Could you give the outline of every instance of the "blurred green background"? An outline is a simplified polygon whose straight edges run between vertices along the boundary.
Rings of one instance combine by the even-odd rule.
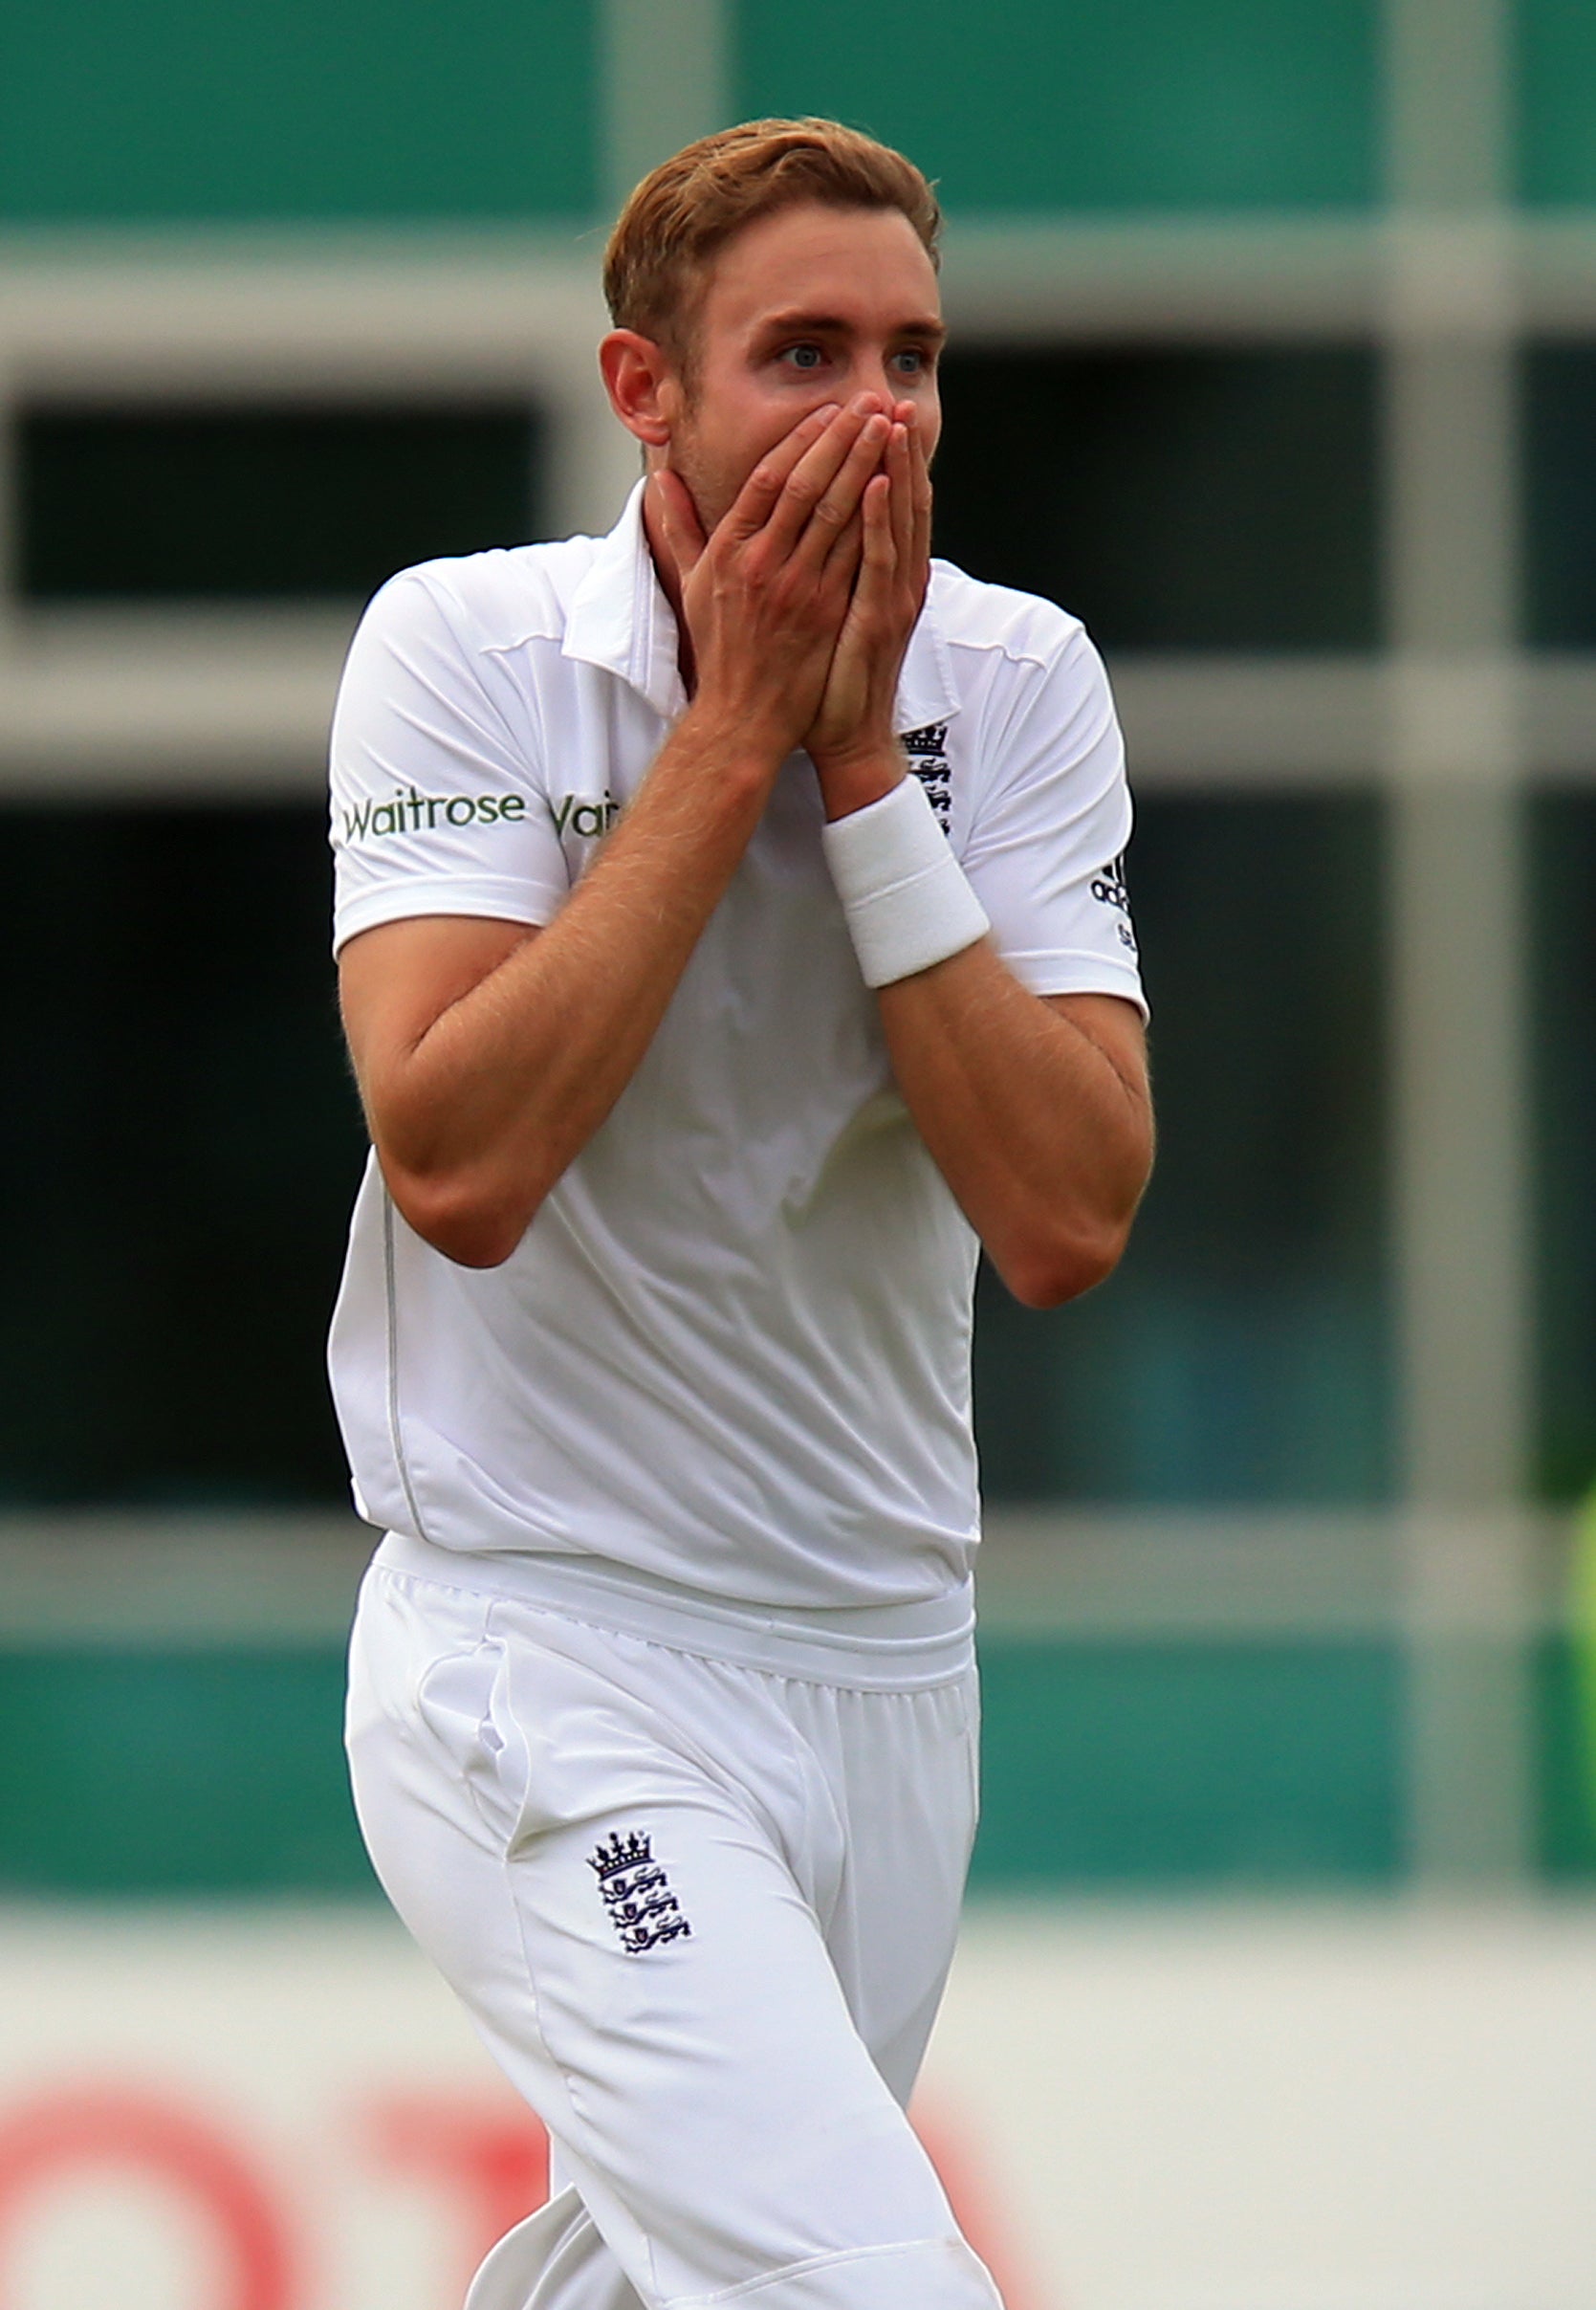
[[[1105,1889],[1569,1884],[1596,1872],[1596,1826],[1567,1595],[1570,1510],[1596,1472],[1596,15],[1571,0],[1454,10],[1410,0],[674,0],[671,6],[66,0],[11,22],[0,57],[0,258],[5,534],[0,642],[0,929],[13,1122],[0,1148],[0,1891],[365,1891],[337,1747],[340,1639],[357,1562],[320,1348],[363,1144],[333,1011],[319,740],[342,644],[364,595],[403,562],[607,521],[628,472],[591,382],[595,272],[615,200],[687,135],[754,113],[824,111],[901,143],[939,181],[951,224],[937,549],[982,576],[1050,593],[1086,619],[1120,690],[1139,811],[1129,879],[1151,999],[1163,1152],[1134,1244],[1110,1287],[1058,1314],[1025,1313],[983,1276],[975,1388],[993,1535],[986,1587],[987,1793],[976,1885]]]

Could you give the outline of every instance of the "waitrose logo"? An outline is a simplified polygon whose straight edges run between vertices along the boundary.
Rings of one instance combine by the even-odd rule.
[[[581,839],[590,839],[606,831],[620,814],[620,806],[607,790],[600,801],[567,794],[558,805],[551,802],[550,806],[557,833],[561,836],[569,832]]]
[[[345,844],[437,829],[440,825],[455,827],[522,822],[527,816],[527,798],[519,794],[423,796],[415,786],[385,803],[362,802],[342,809],[343,838]],[[569,795],[549,805],[558,835],[572,833],[586,840],[606,831],[620,813],[620,806],[607,792],[599,800]]]
[[[345,842],[434,829],[441,825],[461,827],[475,824],[512,823],[526,818],[526,799],[521,795],[424,796],[414,787],[386,803],[364,802],[342,810]]]

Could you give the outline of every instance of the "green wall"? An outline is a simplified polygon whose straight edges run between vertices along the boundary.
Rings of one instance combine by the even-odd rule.
[[[113,1646],[76,1649],[43,1644],[0,1651],[0,1895],[374,1893],[343,1775],[340,1736],[343,1663],[340,1649],[325,1644],[208,1647]]]
[[[598,206],[601,173],[599,0],[470,0],[448,9],[426,0],[59,0],[54,7],[11,8],[0,30],[0,219],[22,223],[448,222],[586,219]],[[958,0],[727,0],[734,113],[818,111],[855,120],[905,146],[939,178],[949,205],[963,212],[1359,210],[1382,198],[1381,0],[1012,0],[982,10]],[[1519,187],[1531,205],[1596,205],[1596,12],[1587,0],[1519,0],[1515,15]]]
[[[1158,1642],[1038,1639],[993,1631],[984,1639],[984,1817],[973,1879],[977,1890],[1383,1885],[1401,1873],[1402,1835],[1401,1662],[1392,1646],[1343,1639]],[[0,1895],[358,1895],[374,1891],[354,1825],[339,1747],[343,1664],[336,1644],[208,1646],[15,1644],[0,1653]]]
[[[596,200],[595,9],[561,0],[56,0],[55,6],[11,6],[0,33],[0,217],[26,223],[485,219],[587,215]]]
[[[1378,197],[1377,6],[1374,0],[1038,0],[978,10],[964,0],[740,0],[736,107],[745,114],[835,112],[905,147],[937,179],[954,210],[1346,209]]]
[[[1589,0],[1519,0],[1516,14],[1519,107],[1519,190],[1525,203],[1547,208],[1596,204],[1596,10]]]
[[[1072,1639],[996,1629],[983,1637],[983,1817],[972,1881],[978,1892],[1369,1891],[1399,1888],[1407,1867],[1405,1666],[1399,1644],[1370,1637]],[[0,1897],[279,1896],[377,1897],[353,1817],[340,1753],[343,1652],[335,1642],[75,1645],[13,1642],[0,1649]],[[1596,1790],[1589,1785],[1570,1646],[1549,1636],[1536,1653],[1540,1764],[1538,1858],[1542,1881],[1568,1886],[1596,1881]]]
[[[1401,1874],[1404,1843],[1402,1661],[1394,1644],[1366,1639],[1033,1640],[998,1635],[983,1643],[983,1819],[972,1879],[977,1889],[1382,1885]]]

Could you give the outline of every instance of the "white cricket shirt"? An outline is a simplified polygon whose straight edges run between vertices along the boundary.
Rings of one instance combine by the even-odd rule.
[[[905,1607],[964,1588],[978,1527],[968,1371],[975,1242],[892,1083],[873,996],[864,988],[821,853],[819,784],[805,757],[794,756],[633,1080],[501,1267],[456,1266],[408,1229],[371,1160],[358,1199],[329,1358],[361,1515],[444,1550],[595,1561],[753,1608]],[[544,925],[555,915],[684,708],[675,626],[643,537],[639,489],[612,534],[437,561],[400,574],[376,596],[354,640],[335,715],[331,759],[337,942],[396,918],[450,913]],[[1118,861],[1131,825],[1120,737],[1103,667],[1078,622],[1044,601],[979,583],[938,561],[900,681],[897,724],[1011,969],[1035,992],[1142,996]]]

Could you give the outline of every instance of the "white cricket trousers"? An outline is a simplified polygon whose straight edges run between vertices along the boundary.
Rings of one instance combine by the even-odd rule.
[[[670,2310],[756,2298],[760,2310],[1000,2310],[992,2279],[959,2232],[940,2185],[904,2113],[947,1976],[974,1821],[976,1706],[973,1668],[908,1689],[874,1689],[753,1666],[608,1628],[575,1613],[392,1569],[380,1556],[363,1585],[353,1636],[347,1736],[357,1811],[377,1872],[401,1917],[456,1991],[495,2059],[547,2126],[556,2151],[556,2195],[491,2252],[470,2288],[468,2310]]]

